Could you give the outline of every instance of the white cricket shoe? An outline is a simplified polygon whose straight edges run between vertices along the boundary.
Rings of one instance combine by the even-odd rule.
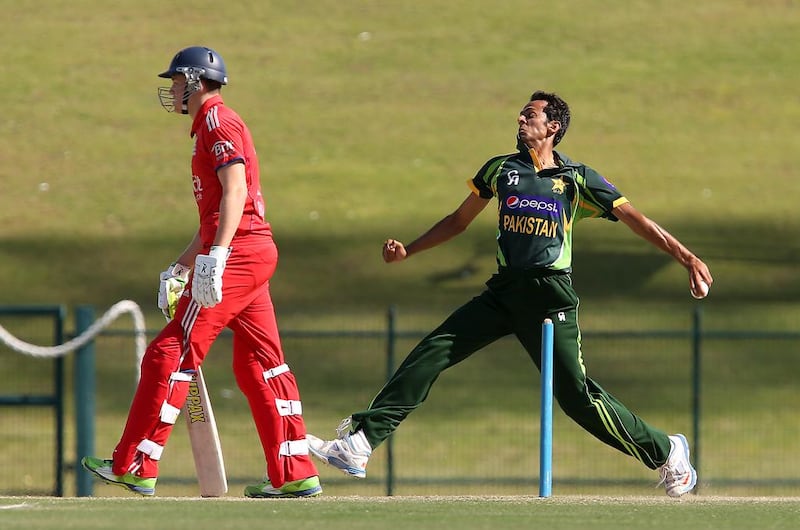
[[[667,495],[671,497],[679,497],[695,488],[697,477],[696,471],[691,465],[690,460],[689,445],[684,435],[680,434],[669,436],[671,448],[667,461],[659,469],[661,480],[659,484],[664,483]]]
[[[350,416],[342,421],[337,429],[337,438],[331,441],[325,441],[308,433],[306,437],[310,452],[317,458],[351,476],[358,478],[366,478],[366,466],[371,455],[372,449],[362,430],[350,432],[352,420]]]

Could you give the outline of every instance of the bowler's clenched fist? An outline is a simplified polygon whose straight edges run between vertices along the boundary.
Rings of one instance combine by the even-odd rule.
[[[392,239],[388,239],[383,246],[382,252],[383,260],[387,263],[395,262],[404,260],[407,256],[407,252],[402,242]]]

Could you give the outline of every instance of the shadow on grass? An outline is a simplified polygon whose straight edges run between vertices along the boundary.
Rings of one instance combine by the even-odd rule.
[[[481,229],[470,230],[457,239],[402,264],[385,265],[378,250],[386,232],[372,228],[349,236],[311,237],[284,231],[278,242],[282,258],[272,288],[277,306],[285,311],[359,311],[384,308],[390,304],[401,304],[407,308],[454,307],[482,290],[484,283],[496,268],[494,241]],[[125,298],[149,305],[155,299],[159,273],[185,247],[184,237],[166,236],[159,238],[95,239],[1,238],[2,258],[0,272],[6,280],[0,295],[1,304],[55,303],[108,305]],[[670,227],[711,266],[715,279],[715,300],[737,303],[742,301],[781,302],[796,300],[800,294],[800,281],[795,273],[800,250],[794,227],[761,226],[745,223],[698,227]],[[685,272],[672,259],[631,235],[624,227],[612,227],[595,236],[576,240],[574,257],[575,285],[582,299],[632,296],[676,300],[686,300]]]

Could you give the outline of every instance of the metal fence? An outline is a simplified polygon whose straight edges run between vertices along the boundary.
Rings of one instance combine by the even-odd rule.
[[[18,475],[7,480],[0,480],[0,493],[11,494],[38,494],[62,496],[64,492],[63,476],[65,443],[64,358],[60,357],[52,359],[32,359],[10,354],[0,349],[0,445],[0,469],[19,469]],[[65,307],[56,306],[0,306],[0,315],[4,322],[13,321],[16,332],[28,338],[32,337],[40,344],[61,344],[64,340]],[[25,449],[36,439],[42,450],[39,455]]]
[[[589,375],[649,423],[668,432],[684,432],[690,440],[699,477],[698,494],[797,495],[800,491],[800,465],[795,457],[800,433],[794,406],[798,393],[792,356],[800,343],[800,333],[707,330],[698,310],[690,327],[682,330],[583,330],[584,359]],[[539,390],[538,373],[520,345],[512,337],[498,341],[442,375],[424,405],[410,416],[387,444],[376,449],[364,481],[354,481],[329,468],[319,467],[326,493],[372,495],[536,494],[538,479]],[[300,387],[308,431],[329,439],[340,419],[366,406],[398,362],[426,332],[400,329],[396,314],[390,310],[383,326],[335,330],[283,329],[282,344]],[[628,493],[662,495],[655,472],[594,440],[557,410],[554,415],[553,466],[553,494]],[[231,335],[223,332],[206,359],[204,368],[220,430],[232,495],[239,495],[244,484],[259,481],[263,475],[263,457],[245,400],[236,387],[230,367]],[[97,456],[109,456],[121,432],[135,384],[132,333],[117,328],[97,336],[95,438]],[[5,408],[0,435],[6,465],[0,468],[0,493],[23,493],[31,483],[52,482],[52,478],[19,478],[14,455],[31,451],[32,432],[52,431],[52,423],[28,420],[32,412],[21,409],[8,422]],[[188,439],[179,421],[162,458],[158,495],[195,495],[197,490]],[[66,406],[65,495],[75,494],[76,453],[75,408]],[[25,365],[16,354],[0,346],[3,374],[11,357],[16,368]],[[37,379],[20,371],[18,383]],[[111,487],[94,493],[113,496]],[[67,396],[75,391],[66,380]]]

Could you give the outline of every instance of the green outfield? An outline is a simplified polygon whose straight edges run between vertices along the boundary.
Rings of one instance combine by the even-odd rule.
[[[224,97],[250,124],[262,162],[269,217],[283,254],[272,292],[283,320],[324,319],[330,314],[364,316],[398,302],[406,313],[440,314],[476,291],[494,267],[493,216],[490,208],[459,239],[397,267],[382,264],[378,249],[386,236],[408,241],[458,205],[468,192],[465,182],[489,156],[514,150],[515,116],[534,88],[559,91],[573,106],[572,126],[560,148],[604,173],[637,205],[707,260],[717,281],[708,304],[730,317],[764,315],[760,304],[776,304],[775,318],[783,319],[800,292],[795,270],[800,220],[794,212],[800,179],[794,178],[800,103],[796,96],[799,9],[796,0],[611,2],[510,0],[486,6],[483,1],[317,1],[310,7],[291,1],[226,3],[222,17],[213,0],[196,1],[179,24],[155,0],[11,2],[3,8],[3,34],[10,53],[2,65],[7,87],[0,148],[2,277],[15,279],[0,292],[0,303],[91,303],[103,307],[126,297],[151,307],[154,277],[186,246],[197,224],[188,171],[188,121],[162,111],[155,95],[160,73],[176,49],[201,42],[220,50],[231,73]],[[646,313],[663,320],[690,303],[684,272],[620,226],[589,220],[576,230],[576,284],[584,302],[584,319],[598,318],[600,303],[616,318]],[[603,281],[620,269],[619,282]]]
[[[786,357],[797,341],[709,340],[705,347],[699,440],[692,431],[691,349],[688,339],[644,338],[608,339],[587,334],[584,340],[588,372],[648,422],[669,432],[684,432],[692,442],[693,459],[699,470],[698,494],[703,497],[742,496],[800,496],[800,462],[794,457],[800,426],[795,419],[796,385],[794,371],[785,369]],[[441,376],[424,405],[414,412],[393,436],[393,495],[529,495],[538,493],[539,389],[536,370],[514,339],[500,341]],[[283,341],[299,383],[308,430],[321,437],[330,438],[341,418],[367,405],[386,375],[385,342],[380,339],[284,337]],[[556,409],[554,416],[553,495],[625,495],[665,497],[657,473],[593,439]],[[220,433],[229,485],[228,498],[241,497],[245,485],[259,482],[264,474],[263,457],[244,396],[239,392],[230,369],[230,335],[225,335],[215,344],[204,365]],[[5,408],[1,419],[0,490],[5,494],[44,494],[53,489],[53,414],[29,407]],[[98,339],[94,456],[109,457],[119,438],[135,382],[132,338],[119,335]],[[161,460],[157,497],[197,496],[198,486],[184,420],[179,421]],[[328,466],[318,466],[326,496],[382,496],[387,494],[388,445],[376,449],[364,481],[349,479]],[[0,394],[43,391],[51,385],[50,364],[0,350],[4,383]],[[76,494],[76,449],[71,377],[68,363],[64,491],[68,497]],[[131,497],[124,490],[93,482],[95,496]],[[397,342],[398,353],[408,350],[415,340],[410,338]],[[377,319],[360,322],[365,328],[379,325]]]
[[[535,497],[410,497],[396,498],[324,497],[308,500],[206,500],[198,498],[176,498],[123,501],[116,499],[68,499],[0,497],[0,520],[5,530],[100,529],[135,530],[162,526],[166,520],[200,530],[232,529],[266,527],[276,530],[295,530],[299,528],[324,528],[328,530],[458,528],[462,530],[517,529],[540,527],[569,530],[586,527],[602,530],[625,528],[671,529],[675,528],[745,530],[756,528],[794,529],[800,512],[800,503],[793,499],[739,498],[688,499],[679,501],[646,498],[584,497],[540,499]]]
[[[0,124],[0,305],[92,304],[100,314],[122,298],[142,305],[150,329],[164,321],[155,307],[158,274],[189,242],[197,225],[189,171],[188,119],[163,112],[156,97],[157,77],[177,49],[203,43],[225,57],[231,78],[222,96],[249,122],[261,160],[263,188],[281,259],[271,290],[283,329],[340,331],[383,328],[388,306],[398,307],[402,329],[427,331],[456,306],[478,293],[494,268],[496,215],[489,207],[461,237],[400,265],[386,266],[379,248],[387,236],[408,242],[459,205],[469,191],[465,183],[488,157],[514,150],[517,112],[536,88],[559,92],[573,107],[571,127],[560,148],[606,175],[642,210],[706,260],[716,281],[703,306],[706,329],[723,332],[796,330],[800,312],[798,179],[800,12],[799,0],[616,0],[508,1],[391,0],[230,2],[198,0],[174,10],[155,0],[46,0],[3,2],[5,106]],[[259,481],[263,470],[252,422],[230,373],[229,343],[221,340],[206,363],[231,481],[231,494],[223,500],[198,500],[185,430],[177,427],[164,459],[157,499],[64,499],[0,496],[0,528],[54,528],[148,528],[173,518],[195,528],[431,528],[577,528],[790,528],[798,519],[797,488],[796,339],[765,343],[721,337],[706,344],[702,494],[675,503],[664,498],[654,473],[600,445],[557,413],[553,500],[535,499],[538,391],[534,369],[517,344],[501,343],[442,377],[429,400],[398,432],[399,498],[382,499],[385,451],[377,451],[366,483],[347,482],[329,467],[320,469],[327,496],[308,502],[236,502],[245,481]],[[688,330],[695,306],[684,270],[618,224],[590,219],[576,228],[574,281],[581,298],[582,330]],[[690,429],[690,343],[651,339],[618,342],[585,340],[586,363],[592,375],[652,422],[674,431]],[[288,361],[297,375],[309,430],[328,437],[340,418],[369,402],[385,376],[384,342],[379,339],[315,341],[297,336],[284,341]],[[0,446],[23,449],[0,452],[0,492],[48,491],[53,419],[41,410],[3,408],[0,418]],[[132,341],[118,337],[98,341],[96,452],[107,457],[119,436],[133,389]],[[0,351],[0,389],[40,388],[48,382],[43,364]],[[67,424],[68,494],[75,478],[72,423]],[[515,497],[416,497],[443,494],[458,480],[458,494],[519,496]],[[27,340],[47,341],[49,329],[24,331]],[[122,491],[97,484],[96,495],[120,498]],[[403,356],[414,340],[402,340],[396,355]],[[131,330],[126,318],[113,327]]]

